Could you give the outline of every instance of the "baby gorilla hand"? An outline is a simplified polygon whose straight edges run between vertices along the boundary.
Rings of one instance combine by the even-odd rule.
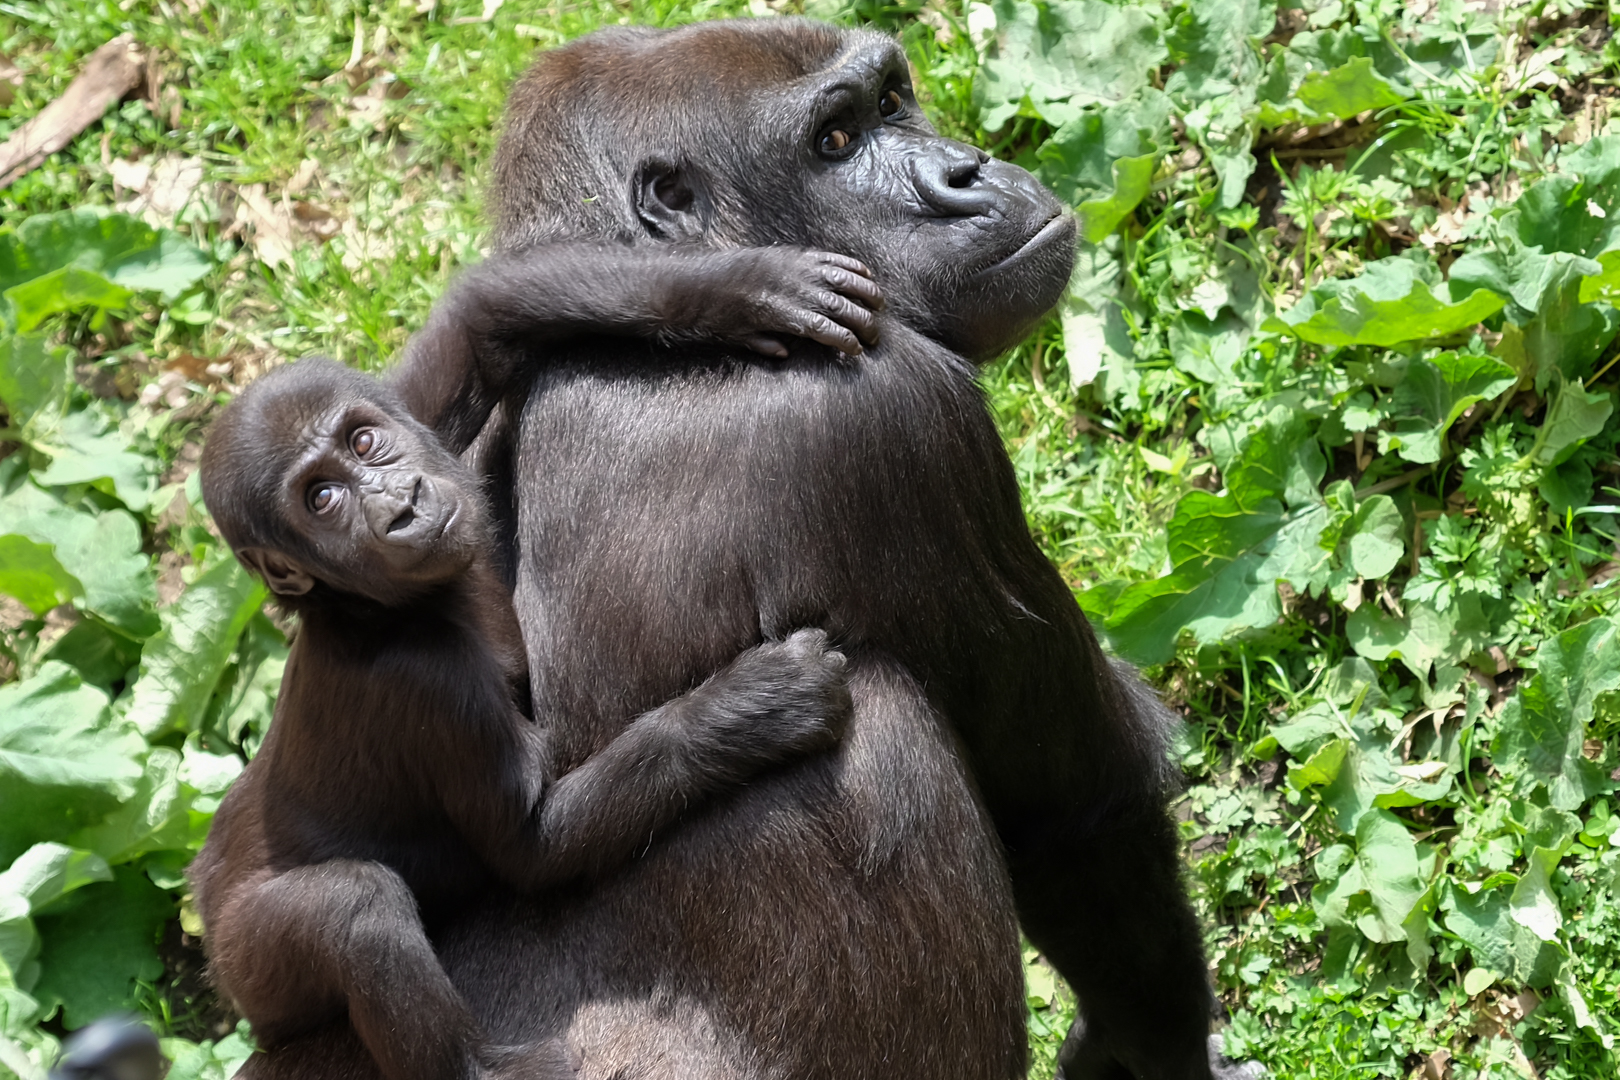
[[[847,726],[852,705],[846,681],[847,658],[831,647],[823,630],[800,630],[781,642],[766,642],[747,651],[687,697],[682,747],[703,774],[742,782],[764,767],[791,760],[835,744]]]
[[[740,344],[768,356],[787,357],[786,337],[807,338],[853,357],[877,340],[876,312],[883,308],[883,297],[868,268],[857,260],[833,253],[784,247],[769,247],[720,252],[707,256],[694,284],[703,298],[690,308],[697,333]]]
[[[798,739],[802,733],[803,748],[812,749],[831,744],[841,737],[848,723],[852,705],[847,682],[848,661],[843,653],[833,648],[824,630],[810,628],[797,631],[781,642],[768,642],[756,648],[746,659],[758,665],[761,677],[775,686],[769,692],[775,701],[775,711],[784,717],[784,737]]]

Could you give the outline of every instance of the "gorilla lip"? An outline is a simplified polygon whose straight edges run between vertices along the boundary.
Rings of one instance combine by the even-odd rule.
[[[1060,234],[1073,229],[1074,218],[1072,214],[1059,210],[1019,247],[1008,255],[978,272],[980,274],[992,273],[1006,269],[1027,255],[1050,242]]]

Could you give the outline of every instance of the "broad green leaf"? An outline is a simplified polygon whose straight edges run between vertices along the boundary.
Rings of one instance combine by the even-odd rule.
[[[1286,526],[1309,527],[1310,512],[1296,520],[1289,517],[1274,497],[1246,502],[1232,495],[1218,496],[1196,491],[1183,498],[1169,527],[1173,543],[1199,553],[1176,566],[1168,576],[1126,587],[1118,597],[1106,623],[1110,641],[1120,654],[1139,663],[1163,663],[1173,655],[1175,642],[1184,628],[1203,641],[1219,640],[1228,630],[1271,625],[1281,615],[1274,582],[1260,577],[1265,558]]]
[[[1097,243],[1114,231],[1148,193],[1157,162],[1156,155],[1146,155],[1138,157],[1121,158],[1112,162],[1113,190],[1107,197],[1083,202],[1079,207],[1084,239],[1089,243]]]
[[[37,977],[37,965],[35,961],[39,948],[39,939],[27,898],[19,895],[0,892],[0,992],[21,985],[31,986]],[[0,1010],[6,1007],[5,997],[0,994]],[[5,1059],[0,1059],[0,1065],[6,1064]],[[0,1015],[0,1020],[8,1019]]]
[[[191,836],[189,793],[183,791],[179,778],[182,754],[168,747],[158,746],[151,750],[132,797],[97,824],[72,836],[74,845],[93,851],[111,863],[126,862],[150,851],[185,848]]]
[[[194,733],[187,738],[179,775],[181,783],[196,793],[192,809],[212,815],[222,798],[244,769],[242,758],[233,753],[216,754],[203,749],[198,735]]]
[[[1354,853],[1348,857],[1336,856],[1336,875],[1330,877],[1324,864],[1326,850],[1318,860],[1320,881],[1311,894],[1320,917],[1328,926],[1353,926],[1374,942],[1406,941],[1405,921],[1426,892],[1427,884],[1421,872],[1415,844],[1402,822],[1387,810],[1375,810],[1363,815],[1356,828]]]
[[[1600,270],[1584,278],[1581,283],[1578,298],[1581,303],[1588,303],[1600,301],[1615,305],[1620,305],[1620,250],[1603,252],[1596,260],[1600,266]]]
[[[1347,119],[1365,111],[1382,109],[1399,103],[1405,98],[1375,71],[1371,58],[1357,57],[1340,67],[1327,72],[1312,71],[1306,75],[1295,96],[1312,115],[1311,122],[1317,123],[1332,119]]]
[[[58,909],[35,920],[43,942],[40,959],[42,973],[34,993],[47,1008],[61,1005],[63,1027],[73,1030],[107,1013],[131,1008],[135,1004],[136,980],[154,981],[164,973],[156,948],[163,925],[175,912],[175,900],[132,867],[118,867],[112,881],[88,886],[65,898]]]
[[[1596,137],[1560,161],[1560,172],[1531,186],[1516,203],[1518,237],[1524,244],[1551,252],[1566,252],[1591,257],[1620,246],[1620,136]]]
[[[123,309],[134,294],[132,290],[117,285],[98,273],[75,266],[67,266],[8,289],[4,294],[13,312],[15,329],[21,332],[33,331],[42,321],[53,315],[89,307],[115,311]]]
[[[1579,380],[1562,383],[1547,412],[1532,451],[1532,458],[1540,465],[1556,465],[1566,459],[1582,442],[1601,433],[1613,411],[1613,400],[1607,392],[1587,392]]]
[[[172,298],[199,280],[211,267],[206,253],[172,231],[155,229],[134,216],[84,208],[29,217],[15,228],[0,229],[0,293],[70,265],[98,273],[116,285],[135,290],[152,290]]]
[[[162,611],[162,628],[147,642],[142,655],[140,674],[133,687],[128,717],[148,738],[172,730],[194,731],[202,721],[211,698],[244,629],[267,595],[265,588],[233,559],[222,558],[202,572],[176,603]]]
[[[1512,777],[1521,790],[1544,786],[1552,806],[1565,811],[1577,810],[1590,796],[1608,791],[1613,786],[1601,770],[1582,755],[1586,726],[1591,720],[1597,697],[1620,688],[1620,628],[1614,619],[1602,618],[1584,623],[1542,642],[1529,664],[1536,672],[1502,708],[1491,752],[1496,767]]]
[[[1499,887],[1472,893],[1461,887],[1452,886],[1445,889],[1441,904],[1445,928],[1468,945],[1475,966],[1535,986],[1545,986],[1556,976],[1560,958],[1559,948],[1545,942],[1512,918],[1510,897],[1513,890]]]
[[[1411,909],[1402,926],[1405,935],[1407,955],[1416,971],[1426,971],[1433,951],[1428,942],[1431,930],[1430,919],[1438,910],[1441,879],[1437,879],[1431,883]]]
[[[13,895],[21,897],[28,903],[30,910],[36,912],[68,893],[93,882],[111,880],[112,874],[105,860],[90,851],[79,850],[56,843],[43,843],[35,845],[15,860],[7,870],[0,873],[0,895]]]
[[[1557,943],[1563,920],[1557,897],[1552,890],[1550,875],[1559,862],[1561,853],[1537,846],[1529,853],[1527,869],[1515,886],[1509,898],[1510,915],[1515,922],[1529,930],[1543,941]]]
[[[1338,738],[1325,743],[1307,759],[1290,768],[1288,782],[1297,789],[1330,784],[1338,778],[1349,756],[1351,741],[1346,738]]]
[[[1222,387],[1232,384],[1235,378],[1234,368],[1251,336],[1251,330],[1242,318],[1229,311],[1221,311],[1214,320],[1197,311],[1184,311],[1176,315],[1168,327],[1168,344],[1176,367],[1213,386]]]
[[[1255,113],[1248,108],[1253,90],[1204,101],[1183,116],[1188,134],[1202,146],[1217,174],[1218,182],[1217,209],[1230,209],[1239,205],[1245,196],[1246,186],[1256,167],[1256,159],[1252,148],[1258,121]]]
[[[1326,465],[1314,439],[1307,436],[1304,417],[1280,408],[1246,441],[1241,457],[1227,472],[1227,492],[1221,496],[1195,490],[1182,498],[1168,528],[1171,572],[1163,578],[1129,585],[1114,597],[1104,625],[1115,650],[1139,663],[1161,663],[1172,655],[1177,638],[1184,628],[1206,643],[1242,629],[1269,626],[1281,615],[1276,582],[1286,580],[1303,584],[1322,555],[1318,541],[1327,516],[1316,489]]]
[[[1562,518],[1567,511],[1581,509],[1591,501],[1593,493],[1593,475],[1590,465],[1581,457],[1577,455],[1564,462],[1545,468],[1537,485],[1537,492],[1547,504],[1549,512],[1557,518]]]
[[[1347,620],[1345,632],[1350,645],[1358,655],[1374,661],[1398,659],[1421,680],[1427,680],[1435,664],[1457,662],[1476,650],[1485,647],[1491,628],[1481,611],[1477,594],[1463,594],[1442,611],[1429,604],[1408,604],[1403,618],[1390,617],[1371,604],[1362,604]]]
[[[1602,269],[1601,263],[1567,253],[1542,254],[1540,250],[1524,248],[1509,238],[1492,251],[1464,254],[1452,267],[1453,297],[1459,288],[1482,287],[1512,298],[1502,344],[1508,348],[1507,330],[1515,330],[1518,339],[1513,347],[1523,352],[1529,362],[1520,366],[1526,374],[1534,374],[1537,390],[1543,390],[1561,374],[1566,379],[1579,379],[1620,331],[1620,315],[1606,304],[1588,304],[1580,299],[1587,278]]]
[[[1081,244],[1068,290],[1059,310],[1071,385],[1077,387],[1098,381],[1105,396],[1114,399],[1134,397],[1141,378],[1134,371],[1134,346],[1125,322],[1123,303],[1119,296],[1119,283],[1124,272],[1117,253],[1117,238],[1096,246]]]
[[[1419,464],[1437,462],[1443,454],[1445,433],[1470,406],[1496,397],[1515,385],[1518,378],[1512,369],[1493,357],[1447,351],[1428,360],[1416,359],[1409,364],[1406,377],[1395,389],[1390,413],[1396,418],[1393,430],[1379,433],[1380,452],[1396,451],[1405,459]]]
[[[118,429],[91,411],[78,411],[65,417],[58,432],[37,447],[53,457],[50,465],[35,474],[35,480],[45,487],[88,483],[116,497],[133,511],[140,512],[148,508],[156,488],[154,462],[150,457],[133,452],[127,439]]]
[[[87,506],[69,507],[59,497],[40,490],[25,479],[12,480],[11,490],[0,496],[0,520],[6,521],[8,531],[54,547],[56,560],[84,586],[82,606],[137,639],[150,635],[157,628],[155,583],[149,557],[143,553],[140,528],[135,518],[123,510],[93,511]],[[0,461],[0,492],[7,488],[4,463]]]
[[[86,681],[111,692],[116,685],[126,682],[139,658],[140,644],[97,619],[88,618],[79,620],[46,649],[40,660],[56,660],[75,668]]]
[[[164,1080],[228,1080],[236,1074],[254,1050],[253,1045],[239,1034],[234,1033],[216,1043],[194,1043],[178,1038],[160,1039],[161,1052],[172,1062]]]
[[[1287,722],[1272,726],[1271,736],[1296,759],[1305,760],[1310,758],[1330,740],[1347,738],[1352,733],[1346,720],[1335,710],[1323,703],[1317,703],[1292,716]],[[1337,764],[1321,770],[1320,778],[1310,777],[1308,783],[1327,783],[1336,775]]]
[[[1559,376],[1574,378],[1583,377],[1620,330],[1620,315],[1606,305],[1583,303],[1580,296],[1589,276],[1602,270],[1600,262],[1564,252],[1547,254],[1508,238],[1490,250],[1465,254],[1452,266],[1450,282],[1454,298],[1466,289],[1487,288],[1512,300],[1506,313],[1511,321],[1498,352],[1523,352],[1526,362],[1517,363],[1525,374],[1533,374],[1536,387],[1542,391]]]
[[[1196,102],[1238,93],[1245,103],[1253,101],[1263,68],[1261,42],[1276,26],[1276,0],[1190,0],[1178,14],[1167,39],[1174,57],[1182,62],[1166,83],[1166,90],[1173,96]]]
[[[50,545],[40,544],[24,536],[9,534],[0,536],[0,592],[15,598],[37,614],[41,614],[83,593],[83,586],[58,562]]]
[[[1613,1050],[1616,1038],[1604,1028],[1594,1016],[1571,972],[1567,968],[1559,973],[1558,985],[1577,1027],[1591,1032],[1598,1040],[1605,1050]]]
[[[1467,972],[1463,980],[1464,991],[1468,996],[1473,997],[1482,993],[1501,978],[1498,973],[1484,967],[1474,967]]]
[[[1376,580],[1390,573],[1405,555],[1405,527],[1400,513],[1392,499],[1385,495],[1374,495],[1361,502],[1345,533],[1341,542],[1347,549],[1347,561],[1357,575],[1368,580]]]
[[[289,651],[284,635],[261,611],[251,618],[238,644],[233,662],[223,678],[211,706],[203,729],[234,745],[242,745],[251,754],[269,727]]]
[[[1265,330],[1292,334],[1312,343],[1337,346],[1358,345],[1388,346],[1448,336],[1467,329],[1503,308],[1503,298],[1481,288],[1460,303],[1451,304],[1435,293],[1432,272],[1408,257],[1392,257],[1368,263],[1361,277],[1324,282],[1286,311],[1264,323]]]
[[[1547,307],[1569,283],[1599,272],[1602,265],[1584,257],[1561,252],[1545,253],[1536,248],[1527,247],[1510,239],[1482,249],[1476,248],[1467,251],[1451,265],[1448,286],[1451,298],[1459,302],[1479,289],[1488,289],[1513,301],[1506,314],[1522,325]]]
[[[36,842],[64,837],[75,829],[91,823],[134,794],[146,745],[132,726],[112,718],[106,694],[83,683],[78,674],[66,665],[47,661],[30,679],[0,687],[0,807],[0,861],[8,862]]]
[[[70,384],[72,355],[67,348],[52,345],[46,334],[7,334],[0,330],[0,401],[5,404],[12,417],[12,426],[23,427],[38,415],[59,412],[64,405],[66,388]]]
[[[1171,105],[1169,98],[1157,89],[1145,88],[1128,100],[1106,108],[1088,108],[1056,130],[1037,150],[1038,174],[1064,202],[1073,205],[1119,189],[1114,166],[1121,158],[1156,157],[1172,142],[1169,124]]]
[[[1018,0],[992,0],[998,29],[973,86],[982,113],[981,122],[987,130],[996,130],[1015,115],[1026,98],[1046,121],[1059,126],[1077,117],[1082,106],[1121,102],[1149,84],[1153,71],[1167,55],[1151,14],[1141,8],[1116,6],[1096,0],[1055,0],[1039,5]]]
[[[1295,80],[1295,72],[1305,66],[1286,49],[1268,68],[1261,90],[1262,100],[1258,119],[1261,126],[1269,128],[1292,124],[1316,124],[1353,117],[1364,111],[1379,110],[1399,103],[1406,98],[1386,79],[1376,71],[1370,57],[1360,56],[1330,70],[1306,69],[1291,93],[1288,88]]]

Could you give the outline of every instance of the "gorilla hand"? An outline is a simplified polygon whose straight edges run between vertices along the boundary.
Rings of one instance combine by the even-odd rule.
[[[669,282],[671,308],[686,314],[669,318],[672,325],[685,324],[670,337],[709,339],[739,344],[764,355],[781,358],[789,353],[784,337],[803,337],[853,357],[877,340],[876,312],[884,307],[882,292],[863,263],[835,253],[787,247],[763,247],[716,252],[692,259],[680,280]]]

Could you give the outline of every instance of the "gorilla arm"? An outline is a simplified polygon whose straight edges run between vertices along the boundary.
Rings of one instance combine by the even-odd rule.
[[[489,746],[459,759],[473,768],[443,785],[447,812],[484,862],[512,886],[530,891],[611,870],[644,849],[655,833],[717,792],[740,786],[764,770],[834,743],[844,728],[850,708],[843,655],[830,649],[824,631],[800,630],[783,641],[754,646],[696,688],[638,717],[603,750],[545,787],[541,778],[551,775],[543,733],[549,725],[520,725],[493,732],[501,743],[515,729],[521,745]]]
[[[802,337],[853,356],[876,340],[875,311],[883,306],[882,295],[863,263],[837,254],[782,247],[723,250],[664,249],[652,251],[588,244],[553,244],[498,255],[463,275],[410,343],[388,379],[414,417],[436,431],[453,454],[465,451],[506,393],[527,384],[549,345],[588,335],[640,337],[669,343],[709,341],[736,344],[769,356],[786,357],[782,336]]]

